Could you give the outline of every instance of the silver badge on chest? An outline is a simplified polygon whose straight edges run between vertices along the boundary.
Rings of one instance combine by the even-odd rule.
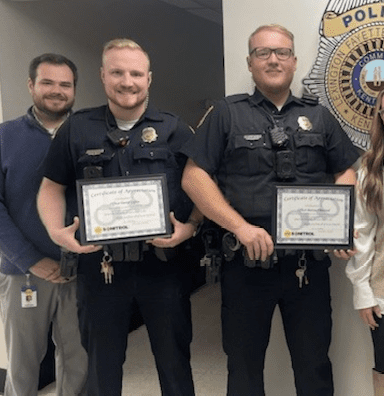
[[[152,127],[147,127],[142,130],[142,140],[146,143],[151,143],[156,141],[158,137],[156,130]]]

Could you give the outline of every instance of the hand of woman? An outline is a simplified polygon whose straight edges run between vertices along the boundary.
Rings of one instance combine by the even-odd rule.
[[[364,323],[365,323],[372,329],[370,330],[374,330],[379,326],[375,320],[373,314],[375,314],[378,318],[382,317],[380,309],[378,305],[375,306],[359,310],[359,314]]]

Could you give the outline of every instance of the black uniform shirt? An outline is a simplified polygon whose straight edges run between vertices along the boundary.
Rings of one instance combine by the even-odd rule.
[[[77,208],[75,192],[75,180],[84,178],[84,168],[92,166],[101,166],[104,177],[130,176],[165,173],[167,177],[167,181],[170,205],[170,210],[175,212],[176,219],[185,223],[189,215],[193,205],[181,188],[181,177],[186,161],[186,156],[181,153],[181,149],[190,139],[193,134],[190,128],[176,116],[169,113],[159,111],[149,106],[143,115],[130,131],[118,132],[123,136],[127,136],[127,143],[124,147],[114,143],[112,139],[108,137],[108,133],[117,129],[116,121],[107,106],[100,107],[82,110],[75,113],[63,124],[52,143],[46,162],[45,176],[57,183],[67,186],[71,193],[67,195],[67,204],[70,210],[70,216],[77,214]]]
[[[217,177],[220,188],[233,207],[248,219],[271,216],[272,204],[272,185],[276,182],[288,182],[278,178],[276,171],[276,150],[271,141],[270,130],[276,127],[282,127],[289,139],[286,148],[294,153],[295,176],[287,181],[293,183],[323,183],[329,180],[329,176],[344,171],[353,165],[359,155],[352,143],[337,121],[326,108],[315,103],[308,103],[291,95],[280,111],[256,89],[254,96],[242,95],[230,96],[218,102],[197,130],[193,142],[182,151],[198,165],[211,175]]]

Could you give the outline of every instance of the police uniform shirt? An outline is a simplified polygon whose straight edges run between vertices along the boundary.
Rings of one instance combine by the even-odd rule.
[[[71,216],[77,214],[77,207],[75,191],[75,180],[84,178],[84,168],[91,167],[102,167],[102,177],[132,176],[165,173],[167,178],[168,191],[171,210],[179,221],[186,222],[193,205],[181,188],[181,177],[187,158],[181,151],[182,146],[186,144],[193,135],[191,129],[176,116],[170,113],[161,112],[152,107],[148,107],[144,114],[130,131],[118,131],[115,119],[107,106],[100,107],[82,110],[75,113],[63,124],[52,143],[45,164],[45,176],[57,183],[68,186],[67,203],[69,207]],[[115,139],[120,133],[121,137],[120,143]],[[108,137],[112,131],[113,138]]]
[[[288,148],[294,152],[295,172],[289,183],[324,183],[330,176],[350,168],[358,158],[359,154],[336,120],[325,107],[290,96],[280,111],[256,89],[254,96],[244,95],[230,96],[219,101],[206,117],[203,123],[197,130],[193,142],[182,151],[209,174],[217,177],[220,189],[235,209],[248,219],[271,217],[272,203],[272,184],[279,181],[276,172],[276,151],[273,147],[269,131],[276,126],[282,127],[289,138]]]

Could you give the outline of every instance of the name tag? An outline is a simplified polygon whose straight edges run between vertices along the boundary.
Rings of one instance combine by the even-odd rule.
[[[248,141],[257,141],[261,139],[262,138],[262,134],[256,134],[252,135],[244,135],[244,139]]]

